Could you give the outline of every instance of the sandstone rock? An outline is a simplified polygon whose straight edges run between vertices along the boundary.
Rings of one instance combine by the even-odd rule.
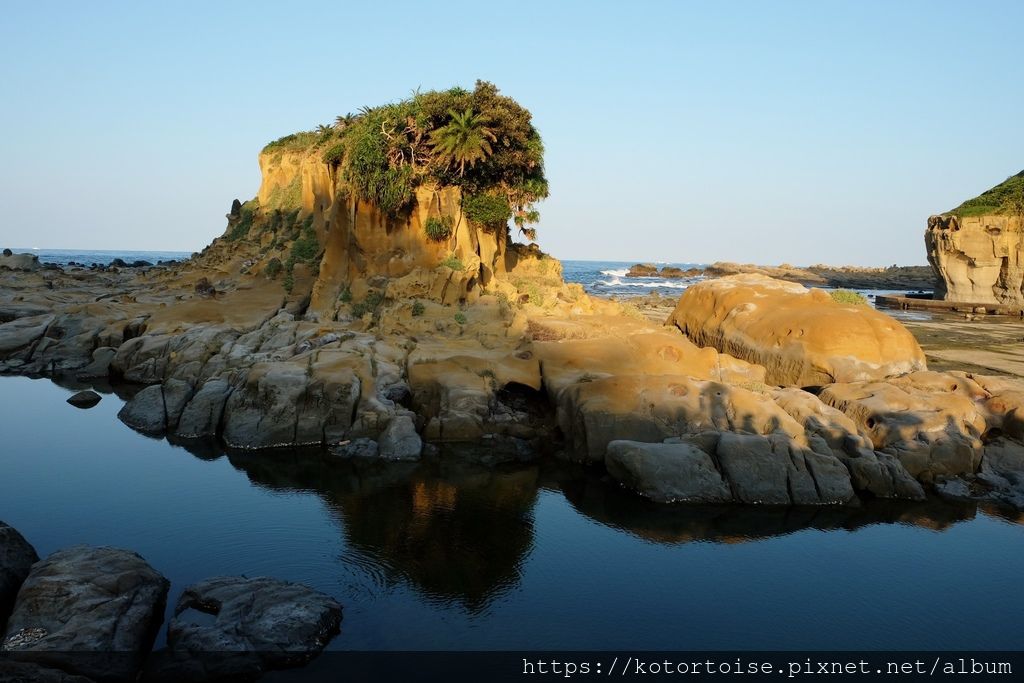
[[[370,458],[378,458],[379,448],[377,441],[366,437],[359,437],[354,439],[344,441],[329,448],[331,453],[343,457]]]
[[[939,215],[929,217],[925,238],[928,259],[938,277],[940,286],[936,292],[936,297],[949,301],[985,304],[1024,304],[1024,226],[1018,217],[993,215],[966,217]]]
[[[608,444],[605,459],[605,463],[609,473],[627,487],[656,502],[718,503],[732,500],[732,493],[708,454],[693,444],[687,443],[658,444],[628,441],[613,441]]]
[[[699,283],[687,289],[669,320],[699,346],[711,346],[722,352],[764,366],[767,370],[766,381],[777,384],[803,386],[889,377],[925,368],[925,357],[916,340],[899,322],[869,307],[837,304],[826,292],[757,275],[738,275]]]
[[[38,256],[26,253],[16,254],[11,253],[0,256],[0,269],[6,269],[18,271],[35,271],[41,268],[41,264],[39,263]]]
[[[95,392],[90,390],[78,392],[67,398],[67,403],[78,408],[87,409],[93,407],[99,403],[101,399],[100,395]]]
[[[176,435],[183,438],[201,438],[217,436],[221,422],[225,403],[233,388],[225,379],[211,379],[204,383],[183,408],[176,427]]]
[[[419,460],[422,450],[422,440],[416,430],[415,424],[411,416],[407,414],[400,414],[392,418],[379,439],[379,456],[386,460]]]
[[[43,336],[56,317],[52,315],[35,315],[16,319],[6,323],[0,324],[0,358],[17,358],[26,359],[33,344],[37,343]]]
[[[181,416],[187,404],[193,396],[193,388],[188,382],[170,377],[161,386],[164,404],[165,418],[165,431],[172,433],[176,430]]]
[[[107,377],[109,374],[110,366],[116,354],[117,349],[110,347],[103,346],[95,349],[92,353],[92,362],[77,372],[78,379],[90,379]]]
[[[987,429],[981,406],[971,397],[977,385],[963,377],[926,372],[912,374],[887,382],[863,382],[827,385],[818,396],[825,403],[840,410],[853,420],[871,441],[875,450],[894,456],[911,475],[925,483],[935,479],[975,473],[980,463],[982,448],[981,436]]]
[[[163,390],[160,385],[152,385],[141,390],[124,405],[118,413],[118,417],[122,422],[135,430],[151,434],[161,434],[166,430],[167,420]]]
[[[161,622],[169,582],[136,554],[128,551],[103,547],[76,546],[55,553],[33,566],[19,593],[4,634],[4,647],[17,659],[56,667],[92,678],[116,681],[133,680]]]
[[[287,362],[257,363],[250,369],[245,384],[231,393],[225,404],[223,438],[229,446],[244,448],[259,448],[289,445],[304,445],[337,442],[348,436],[360,392],[360,380],[342,359],[327,356],[321,365],[304,358]]]
[[[338,631],[342,616],[342,606],[331,597],[302,585],[265,577],[217,577],[202,581],[186,589],[176,605],[167,636],[170,659],[165,664],[164,677],[194,680],[214,680],[256,674],[266,669],[277,669],[304,665],[319,654],[327,643]]]
[[[4,624],[6,618],[14,604],[17,591],[28,575],[31,567],[39,558],[34,549],[17,530],[0,521],[0,627]]]

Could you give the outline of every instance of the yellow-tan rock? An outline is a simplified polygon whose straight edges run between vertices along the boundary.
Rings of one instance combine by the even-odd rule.
[[[966,217],[950,215],[936,215],[929,218],[925,238],[928,259],[938,277],[939,286],[935,297],[954,302],[993,304],[1024,304],[1024,222],[1018,217],[1006,215],[989,215]]]
[[[699,346],[711,346],[726,354],[764,366],[767,372],[766,381],[777,385],[808,386],[890,377],[926,368],[925,357],[916,340],[899,322],[864,305],[845,305],[835,302],[827,292],[758,275],[738,275],[702,282],[687,289],[667,323],[677,327]]]

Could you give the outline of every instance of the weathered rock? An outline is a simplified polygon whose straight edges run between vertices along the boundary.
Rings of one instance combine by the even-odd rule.
[[[135,553],[108,547],[75,546],[55,553],[33,566],[20,591],[5,630],[3,647],[18,659],[60,668],[95,679],[117,681],[133,680],[162,620],[169,582]]]
[[[806,386],[889,377],[925,368],[924,354],[911,333],[894,319],[867,306],[837,304],[826,292],[757,275],[738,275],[699,283],[687,289],[669,320],[699,346],[711,346],[722,352],[764,366],[767,371],[766,381],[780,385]]]
[[[1004,215],[992,215],[965,217],[939,215],[929,217],[925,238],[928,259],[938,277],[940,286],[936,292],[936,297],[949,301],[985,304],[1024,304],[1024,225],[1019,217]]]
[[[0,269],[6,269],[20,271],[35,271],[41,268],[37,255],[24,253],[16,254],[12,253],[0,255]]]
[[[176,427],[176,434],[183,438],[197,438],[216,437],[218,434],[226,401],[233,388],[225,379],[212,379],[205,382],[183,408]]]
[[[244,386],[231,393],[225,406],[223,437],[228,445],[243,448],[258,448],[289,445],[303,445],[338,442],[347,436],[360,392],[360,381],[351,368],[342,361],[326,356],[321,365],[303,357],[293,362],[257,363],[249,372]]]
[[[422,451],[422,440],[416,430],[415,424],[411,416],[407,414],[401,414],[395,416],[388,424],[378,440],[380,457],[387,460],[414,460],[419,459]]]
[[[605,463],[610,474],[625,486],[656,502],[718,503],[732,500],[732,493],[716,468],[710,455],[692,443],[676,443],[662,444],[627,441],[613,441],[608,444]]]
[[[91,390],[87,390],[78,392],[67,398],[67,403],[78,408],[87,409],[93,407],[99,403],[101,399],[100,395]]]
[[[366,437],[359,437],[354,439],[344,441],[330,448],[330,453],[344,457],[369,458],[376,458],[379,453],[379,447],[377,441]]]
[[[169,672],[179,669],[190,680],[203,680],[257,673],[264,669],[284,668],[304,665],[319,654],[327,643],[338,631],[342,616],[342,606],[331,597],[302,585],[265,577],[217,577],[202,581],[186,589],[179,600],[168,628]]]
[[[174,432],[179,424],[180,418],[187,404],[193,396],[193,388],[188,382],[178,379],[170,378],[161,385],[166,420],[165,427],[167,432]]]
[[[18,318],[0,325],[0,358],[19,358],[26,361],[33,347],[43,336],[51,324],[55,319],[55,315],[38,315]]]
[[[28,662],[21,662],[0,657],[0,683],[93,683],[90,679],[63,671],[59,669],[51,668]]]
[[[81,379],[89,379],[107,377],[109,374],[111,364],[116,354],[117,350],[112,347],[98,347],[92,353],[92,362],[77,372],[77,376]]]
[[[824,387],[819,396],[823,402],[844,412],[871,441],[874,449],[895,457],[910,475],[923,482],[930,482],[935,479],[974,473],[979,467],[982,450],[981,435],[988,430],[981,406],[977,401],[988,395],[976,383],[965,377],[940,373],[920,372],[885,382],[865,382],[833,384]]]
[[[14,603],[17,592],[29,573],[31,567],[39,558],[34,549],[17,530],[0,521],[0,626],[2,626]]]
[[[810,393],[794,388],[785,388],[772,391],[771,395],[778,405],[803,426],[809,441],[816,452],[834,455],[847,466],[854,489],[877,497],[922,500],[925,496],[923,488],[903,467],[898,460],[889,454],[874,452],[872,443],[851,418],[835,408],[827,405]]]
[[[124,423],[135,430],[151,434],[161,434],[166,430],[167,420],[163,390],[160,385],[152,385],[141,390],[122,407],[118,414],[118,418]]]

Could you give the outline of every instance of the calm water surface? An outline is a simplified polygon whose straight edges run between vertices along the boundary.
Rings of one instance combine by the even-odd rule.
[[[81,411],[63,402],[72,391],[45,380],[0,377],[0,518],[21,530],[42,555],[79,542],[135,549],[172,581],[170,605],[190,582],[220,574],[269,575],[306,583],[337,597],[345,607],[342,632],[331,649],[755,649],[887,649],[1019,648],[1024,598],[1024,526],[974,507],[934,501],[918,505],[881,504],[848,509],[661,508],[621,491],[596,472],[551,464],[492,469],[474,465],[452,453],[422,464],[353,463],[321,453],[224,454],[214,448],[190,450],[134,433],[115,419],[123,400],[110,393],[94,409]]]

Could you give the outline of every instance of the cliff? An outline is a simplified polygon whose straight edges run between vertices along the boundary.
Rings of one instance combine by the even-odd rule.
[[[976,197],[968,200],[949,212],[929,217],[925,238],[928,260],[937,276],[936,298],[954,302],[996,304],[1024,304],[1024,170]]]

